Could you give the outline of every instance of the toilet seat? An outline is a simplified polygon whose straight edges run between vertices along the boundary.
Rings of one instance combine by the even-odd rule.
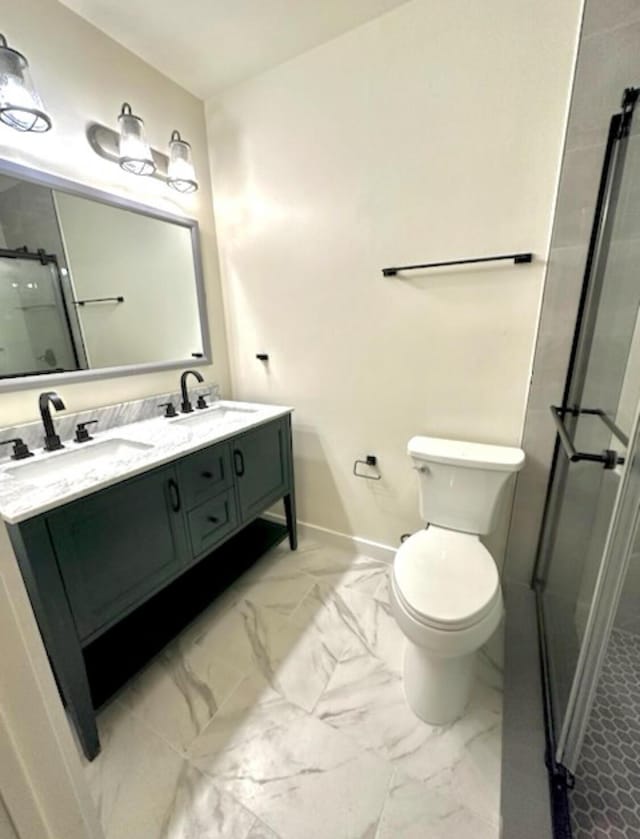
[[[493,558],[476,535],[431,526],[427,529],[417,532],[404,542],[396,553],[393,568],[395,592],[401,605],[413,619],[428,627],[444,631],[450,631],[466,629],[480,622],[502,602],[498,572]]]

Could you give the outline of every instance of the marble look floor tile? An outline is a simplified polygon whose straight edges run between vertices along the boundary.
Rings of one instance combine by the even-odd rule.
[[[397,774],[392,781],[375,839],[439,839],[498,839],[499,831],[496,825],[486,821],[470,810],[459,800],[433,792],[422,783]]]
[[[183,751],[207,725],[222,703],[243,678],[243,673],[213,654],[206,642],[187,643],[179,638],[161,653],[122,693],[120,699],[136,716],[162,736],[175,748]]]
[[[227,614],[240,599],[239,593],[232,586],[217,596],[206,609],[205,609],[182,631],[178,637],[183,646],[187,647],[192,643],[196,643],[208,632],[222,620],[223,616]]]
[[[85,773],[99,813],[106,839],[133,837],[137,839],[223,839],[246,839],[256,817],[197,770],[128,712],[124,706],[114,703],[98,718],[102,752],[92,763],[86,765]]]
[[[207,728],[192,744],[189,754],[190,760],[202,771],[210,775],[215,784],[253,812],[282,839],[326,839],[333,836],[342,839],[373,839],[392,772],[389,764],[324,723],[300,711],[268,688],[247,681],[228,700]]]
[[[246,581],[265,580],[279,577],[283,574],[308,573],[308,566],[313,567],[314,563],[321,562],[327,548],[312,540],[307,537],[299,537],[297,551],[291,551],[287,540],[274,547],[259,559],[239,578],[239,582]],[[309,554],[317,555],[317,559],[308,559]]]
[[[317,597],[316,583],[303,602],[304,606],[298,609],[290,619],[270,639],[270,644],[261,661],[256,658],[256,664],[274,689],[289,701],[308,711],[312,711],[326,687],[345,649],[350,642],[350,632],[341,621],[335,619],[335,615],[327,609],[324,600]]]
[[[197,643],[213,655],[219,654],[226,661],[245,673],[254,672],[261,674],[275,690],[294,704],[311,711],[325,688],[349,639],[343,625],[320,620],[312,621],[309,616],[315,607],[308,603],[304,617],[287,619],[276,613],[245,600],[241,600],[213,623]]]
[[[247,839],[280,839],[277,834],[266,825],[257,819],[246,838]]]
[[[236,590],[241,598],[258,607],[285,617],[291,615],[314,584],[314,579],[303,572],[295,570],[291,571],[288,563],[285,568],[275,568],[270,576],[263,578],[251,576],[242,579],[236,583]]]
[[[360,554],[352,550],[313,542],[308,539],[300,544],[297,551],[292,552],[287,545],[282,544],[271,550],[240,578],[236,585],[239,590],[256,583],[264,584],[273,580],[289,581],[301,576],[324,582],[336,589],[345,588],[355,588],[361,593],[373,596],[383,578],[388,574],[389,564]]]
[[[477,678],[469,710],[463,719],[448,727],[430,727],[413,715],[405,700],[401,674],[404,639],[390,612],[388,595],[389,565],[306,537],[296,553],[283,544],[272,550],[220,597],[128,687],[121,698],[100,719],[103,754],[86,769],[110,839],[133,836],[137,839],[316,839],[423,839],[497,839],[500,771],[501,675],[501,637],[497,634],[478,656]]]
[[[391,580],[392,566],[389,566],[387,572],[380,581],[377,588],[374,593],[374,599],[388,606],[390,605],[390,600],[389,591]]]
[[[464,717],[450,726],[430,726],[415,716],[406,701],[401,677],[369,654],[340,663],[314,712],[318,718],[356,740],[365,748],[373,748],[408,776],[423,781],[430,790],[458,799],[462,795],[469,807],[487,819],[496,821],[499,809],[501,713],[500,693],[476,681],[470,705]]]
[[[215,615],[211,621],[206,625],[195,643],[208,650],[210,654],[221,658],[243,673],[256,669],[267,674],[271,672],[271,651],[274,639],[282,627],[286,626],[287,619],[273,611],[262,608],[245,600],[241,599],[225,611]]]
[[[160,839],[247,839],[261,835],[253,832],[256,821],[254,814],[223,792],[206,776],[189,764],[185,763],[178,781],[177,787],[171,810],[166,819],[160,835]]]
[[[329,585],[336,591],[352,588],[363,594],[373,596],[380,586],[381,582],[388,576],[389,564],[381,561],[347,551],[334,550],[329,552],[325,551],[309,552],[303,560],[306,572],[317,580]]]
[[[326,583],[320,581],[310,592],[293,615],[293,620],[312,622],[323,627],[325,634],[348,639],[341,649],[341,659],[355,658],[368,653],[385,662],[388,668],[396,672],[401,672],[404,643],[404,638],[386,604],[380,600],[364,595],[353,589],[345,588],[338,591]]]

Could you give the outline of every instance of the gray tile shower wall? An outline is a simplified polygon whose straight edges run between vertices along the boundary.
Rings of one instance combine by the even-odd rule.
[[[640,635],[640,531],[637,531],[632,552],[615,618],[615,627]]]
[[[63,441],[73,439],[77,423],[94,419],[98,420],[96,431],[103,431],[131,423],[159,416],[163,412],[157,405],[171,400],[179,411],[181,398],[178,391],[154,395],[146,398],[97,408],[75,413],[62,413],[52,412],[57,433]],[[31,449],[41,448],[43,444],[43,431],[42,424],[39,420],[31,423],[0,429],[0,434],[4,440],[10,437],[21,437]],[[218,384],[204,384],[197,387],[189,386],[189,391],[194,398],[201,394],[205,395],[212,401],[220,398]],[[60,394],[64,399],[64,387],[60,387]],[[3,451],[0,461],[8,458]],[[71,407],[68,401],[66,407]]]
[[[528,583],[532,575],[555,437],[555,430],[549,412],[549,405],[561,401],[568,362],[610,116],[618,109],[624,87],[640,85],[640,54],[636,48],[640,38],[640,0],[587,0],[575,76],[544,294],[522,445],[527,455],[526,467],[518,476],[507,546],[504,575],[513,582]]]

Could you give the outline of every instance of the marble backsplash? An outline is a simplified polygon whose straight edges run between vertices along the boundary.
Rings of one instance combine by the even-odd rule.
[[[127,424],[161,416],[163,411],[158,405],[165,402],[172,401],[179,412],[181,397],[179,391],[162,393],[142,399],[72,413],[56,412],[52,407],[52,415],[56,430],[63,442],[74,438],[77,423],[98,419],[98,424],[89,428],[91,434]],[[41,420],[25,424],[0,428],[0,440],[21,437],[32,450],[42,448],[44,433]],[[189,388],[190,397],[193,403],[200,394],[205,395],[210,402],[220,398],[218,384],[204,384]],[[0,450],[0,462],[8,459],[11,453],[11,446],[6,446],[6,450]]]

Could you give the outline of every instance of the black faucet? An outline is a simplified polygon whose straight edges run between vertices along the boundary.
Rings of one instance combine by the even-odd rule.
[[[198,382],[203,383],[205,378],[197,371],[193,370],[186,370],[181,374],[180,383],[182,400],[181,409],[182,413],[190,413],[194,411],[193,406],[189,399],[186,382],[188,376],[192,375],[196,378]]]
[[[55,391],[48,391],[40,394],[39,399],[39,408],[45,432],[44,447],[47,451],[53,451],[64,448],[59,436],[55,433],[55,429],[50,411],[49,402],[53,405],[56,410],[64,410],[66,406],[60,396]]]

